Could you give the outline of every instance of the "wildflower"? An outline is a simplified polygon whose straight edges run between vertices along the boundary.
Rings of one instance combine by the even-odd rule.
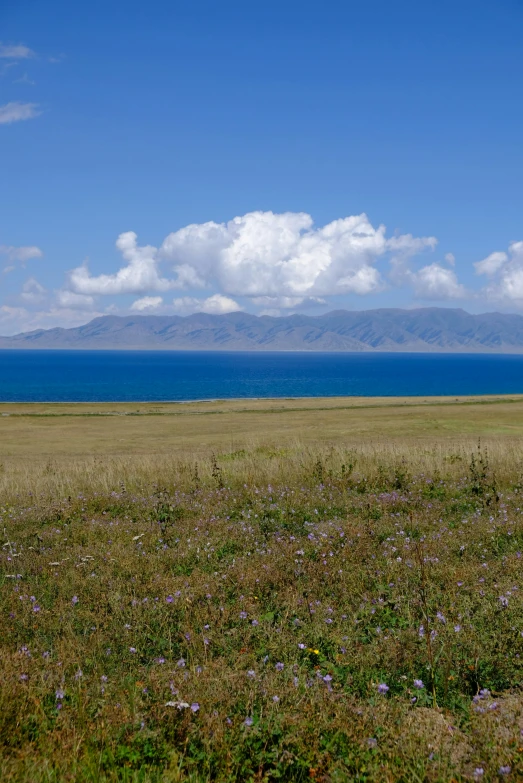
[[[372,737],[366,739],[366,743],[369,748],[373,748],[377,747],[377,739]]]
[[[78,680],[83,676],[83,673],[81,669],[78,669],[76,673],[75,674],[75,680],[79,681]]]
[[[253,670],[248,670],[247,672],[247,676],[252,679],[254,679],[256,675],[255,671]]]
[[[415,688],[419,689],[423,689],[424,688],[424,684],[422,680],[420,679],[414,679],[414,681],[413,683]]]
[[[134,654],[135,652],[136,654],[136,648],[134,647],[129,647],[129,651]]]
[[[499,774],[502,775],[506,775],[510,774],[511,770],[511,767],[507,765],[505,766],[501,766],[499,769]]]
[[[56,690],[55,695],[57,701],[59,700],[63,700],[65,696],[65,693],[63,689],[60,688]]]
[[[257,620],[255,619],[253,619],[251,624],[253,625],[251,626],[258,626],[259,624]]]
[[[284,667],[284,664],[281,662],[277,662],[275,666],[276,670],[279,671],[283,671]]]
[[[241,611],[239,616],[241,620],[242,619],[246,619],[247,617],[247,612],[243,611]]]
[[[33,612],[36,613],[38,613],[41,609],[41,608],[38,604],[34,604],[33,608]]]
[[[386,694],[389,690],[389,686],[388,686],[384,683],[380,683],[378,686],[378,693],[382,694]]]
[[[78,597],[75,594],[71,600],[72,605],[75,606],[79,601]]]
[[[508,598],[507,600],[506,596],[500,596],[499,599],[499,601],[502,607],[505,608],[508,606]]]
[[[165,662],[165,658],[163,657],[159,657],[156,659],[156,663],[160,664],[164,664]]]
[[[332,676],[329,674],[327,674],[322,678],[325,683],[330,683],[332,680]]]
[[[244,725],[248,726],[252,726],[253,722],[253,721],[252,717],[246,717],[244,721]]]
[[[106,675],[102,675],[101,677],[101,681],[105,683],[108,681],[108,677]]]
[[[20,675],[19,679],[22,681],[26,681],[28,679],[28,675],[25,673],[24,673]]]
[[[457,623],[454,627],[454,631],[457,633],[459,633],[461,630],[461,626],[458,624]]]
[[[193,702],[190,707],[191,711],[194,713],[198,712],[200,708],[200,707],[199,703],[195,702]]]
[[[425,633],[424,626],[422,625],[421,624],[418,630],[418,635],[420,638],[424,637]]]
[[[475,767],[473,774],[475,778],[479,778],[483,776],[484,772],[484,769],[481,767],[477,767],[476,769]]]
[[[48,651],[44,651],[42,655],[44,659],[48,659],[50,656],[50,652]]]
[[[278,703],[280,700],[279,696],[275,695],[274,695],[272,699],[274,703]]]
[[[302,643],[300,643],[299,642],[298,647],[300,650],[306,649],[306,645]]]
[[[186,666],[186,661],[182,658],[180,658],[177,662],[177,664],[176,664],[178,668],[182,668]]]
[[[172,595],[168,595],[166,598],[166,602],[168,603],[172,603],[173,601],[174,600]]]
[[[293,685],[296,687],[298,687],[299,681],[298,677],[295,676],[293,679]]]
[[[443,624],[446,624],[446,619],[442,613],[438,611],[436,615],[437,619]]]

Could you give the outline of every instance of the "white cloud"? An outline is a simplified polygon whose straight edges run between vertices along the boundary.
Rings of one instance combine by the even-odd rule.
[[[130,310],[141,312],[147,310],[152,310],[156,309],[162,305],[163,301],[162,297],[158,296],[156,297],[146,296],[135,301],[131,306]]]
[[[22,45],[6,45],[0,44],[0,58],[9,59],[27,59],[35,56],[35,52],[26,46]]]
[[[162,245],[161,256],[173,263],[179,287],[186,287],[188,278],[199,282],[201,286],[217,287],[226,294],[253,297],[303,297],[355,293],[363,295],[378,291],[384,286],[380,274],[374,265],[379,258],[390,252],[406,257],[435,246],[435,238],[416,238],[406,234],[386,239],[384,225],[374,228],[365,214],[338,219],[322,227],[314,228],[311,216],[305,213],[252,212],[222,224],[212,222],[190,225],[169,235]]]
[[[56,295],[57,301],[60,307],[68,309],[84,311],[90,311],[94,306],[94,301],[93,297],[76,293],[66,290],[59,290]]]
[[[23,307],[14,307],[3,305],[0,309],[0,335],[7,336],[38,329],[47,329],[57,327],[69,328],[86,324],[86,313],[78,310],[53,306],[48,310],[32,311]],[[89,315],[89,320],[98,316],[104,315],[107,313],[92,311]]]
[[[206,312],[223,312],[240,308],[233,297],[247,297],[255,306],[290,309],[306,304],[325,303],[324,297],[351,293],[363,296],[383,290],[385,284],[376,265],[380,259],[391,257],[397,269],[406,267],[411,256],[436,247],[435,237],[415,237],[410,234],[397,235],[387,238],[384,225],[374,227],[365,214],[338,219],[321,227],[314,227],[312,217],[305,213],[251,212],[225,223],[210,222],[190,225],[168,235],[159,250],[151,245],[139,246],[135,232],[126,232],[119,236],[116,244],[125,261],[115,273],[92,275],[86,262],[69,273],[68,290],[84,296],[135,294],[142,296],[132,306],[133,310],[151,309],[155,293],[181,288],[193,294],[195,290],[205,288],[217,291],[214,297],[200,299],[190,295],[173,300],[176,307],[185,312],[204,307]],[[175,276],[170,277],[159,271],[162,264],[171,266]]]
[[[453,253],[448,253],[444,256],[445,260],[450,266],[454,267],[455,265],[455,257]]]
[[[0,107],[0,124],[8,124],[19,121],[26,120],[39,116],[41,113],[38,109],[38,104],[32,103],[10,102]]]
[[[486,297],[493,300],[506,300],[518,302],[520,307],[523,303],[523,240],[509,244],[508,252],[496,252],[474,265],[477,273],[481,275],[485,275],[490,278],[490,282],[483,291]]]
[[[26,302],[34,303],[42,301],[47,290],[33,277],[31,277],[23,283],[21,297]]]
[[[504,252],[493,252],[483,260],[475,263],[474,265],[477,274],[483,275],[492,276],[508,261],[509,256]]]
[[[422,268],[415,272],[409,272],[409,280],[414,289],[415,296],[420,299],[439,301],[451,299],[464,299],[467,295],[466,289],[460,284],[454,271],[444,267],[437,263],[433,263]]]
[[[97,276],[91,276],[86,263],[72,270],[69,274],[69,286],[74,292],[86,295],[96,295],[139,294],[151,291],[164,291],[176,286],[174,282],[160,277],[157,268],[157,248],[150,246],[138,247],[137,242],[137,235],[133,232],[126,232],[119,235],[116,245],[127,262],[116,274],[104,274]]]
[[[177,314],[184,315],[192,313],[199,312],[210,314],[223,314],[240,311],[241,309],[240,305],[232,299],[226,296],[219,294],[215,294],[205,299],[201,299],[189,297],[174,298],[173,303],[174,310]]]
[[[292,309],[300,306],[323,305],[327,304],[325,299],[318,297],[275,297],[264,296],[260,297],[255,297],[251,300],[254,305],[272,309],[271,313],[281,309]]]
[[[9,262],[21,262],[22,264],[31,259],[36,258],[41,258],[43,255],[42,251],[36,246],[21,246],[17,247],[13,246],[0,245],[0,255],[6,256]]]

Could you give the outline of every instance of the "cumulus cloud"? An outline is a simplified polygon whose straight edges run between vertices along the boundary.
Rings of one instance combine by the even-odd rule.
[[[474,265],[477,274],[491,276],[493,275],[508,261],[509,257],[507,253],[503,252],[493,252],[483,260],[475,263]]]
[[[150,245],[139,247],[137,243],[137,235],[133,232],[126,232],[119,235],[116,246],[127,263],[114,274],[104,274],[97,276],[91,276],[86,263],[72,270],[69,274],[69,287],[76,293],[87,295],[141,294],[151,291],[165,291],[176,286],[173,282],[159,276],[157,264],[157,249]]]
[[[42,251],[36,246],[21,246],[17,247],[13,246],[0,245],[0,255],[6,256],[7,260],[11,263],[16,262],[20,262],[23,264],[27,261],[34,258],[41,258],[43,255]]]
[[[388,252],[409,256],[435,244],[435,238],[415,238],[408,234],[386,239],[384,225],[374,227],[365,214],[338,219],[322,227],[314,227],[312,217],[305,213],[252,212],[222,224],[212,222],[190,225],[168,235],[161,248],[161,256],[171,262],[179,285],[184,288],[188,277],[205,287],[215,287],[229,295],[256,297],[305,297],[353,293],[364,295],[378,291],[384,286],[381,276],[374,263]]]
[[[483,291],[487,298],[494,300],[506,300],[517,302],[520,306],[523,302],[523,240],[509,244],[508,252],[495,252],[475,264],[477,274],[486,276],[490,281]]]
[[[200,299],[192,297],[188,297],[174,298],[173,303],[174,310],[177,314],[184,315],[192,313],[199,312],[210,314],[223,314],[240,311],[241,309],[240,305],[232,299],[226,296],[219,294],[215,294],[205,299]]]
[[[131,310],[141,312],[149,310],[154,310],[161,306],[163,302],[163,298],[159,296],[155,297],[147,296],[134,301],[131,306]]]
[[[10,102],[0,107],[0,124],[10,124],[14,122],[31,119],[40,115],[41,113],[38,109],[38,104],[32,103]]]
[[[415,272],[410,272],[409,278],[414,290],[415,296],[419,299],[438,301],[453,299],[464,299],[467,295],[466,289],[459,283],[455,272],[451,269],[446,268],[437,263],[433,263],[422,268]]]
[[[59,290],[56,295],[57,302],[60,307],[73,310],[90,311],[94,306],[94,298],[90,296],[79,294],[66,290]]]
[[[311,216],[305,213],[276,213],[258,211],[239,216],[226,223],[211,222],[188,225],[168,235],[159,249],[151,245],[140,246],[134,231],[119,235],[116,245],[125,261],[113,274],[92,275],[86,262],[69,273],[68,288],[74,293],[87,296],[133,294],[142,296],[132,306],[133,310],[150,309],[152,294],[175,289],[188,291],[191,295],[174,299],[174,307],[183,312],[204,308],[205,312],[225,312],[240,308],[234,297],[247,297],[255,306],[288,309],[315,303],[325,303],[324,297],[348,294],[365,295],[381,291],[386,285],[376,264],[382,259],[391,257],[398,266],[407,264],[411,257],[436,246],[435,237],[415,237],[410,234],[387,236],[384,225],[373,226],[365,214],[342,218],[315,228]],[[218,293],[208,298],[194,298],[194,290],[207,289]],[[166,274],[167,265],[172,273]]]
[[[33,277],[31,277],[23,283],[21,297],[26,302],[34,303],[42,301],[47,290]]]
[[[25,45],[10,45],[0,44],[0,58],[5,59],[27,59],[35,56],[35,52]]]

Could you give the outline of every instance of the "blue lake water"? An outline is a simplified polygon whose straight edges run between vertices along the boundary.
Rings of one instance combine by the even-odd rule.
[[[174,401],[257,397],[458,395],[523,393],[523,356],[499,355],[326,353],[160,352],[133,351],[20,351],[4,350],[0,352],[0,402],[17,401],[56,401],[60,402],[101,401]]]

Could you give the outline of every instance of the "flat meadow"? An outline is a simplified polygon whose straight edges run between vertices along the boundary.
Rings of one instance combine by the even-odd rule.
[[[523,779],[523,397],[506,398],[269,400],[146,405],[2,405],[0,409],[0,511],[3,536],[0,565],[0,780],[9,782],[120,781],[151,783],[183,781],[490,781]]]

